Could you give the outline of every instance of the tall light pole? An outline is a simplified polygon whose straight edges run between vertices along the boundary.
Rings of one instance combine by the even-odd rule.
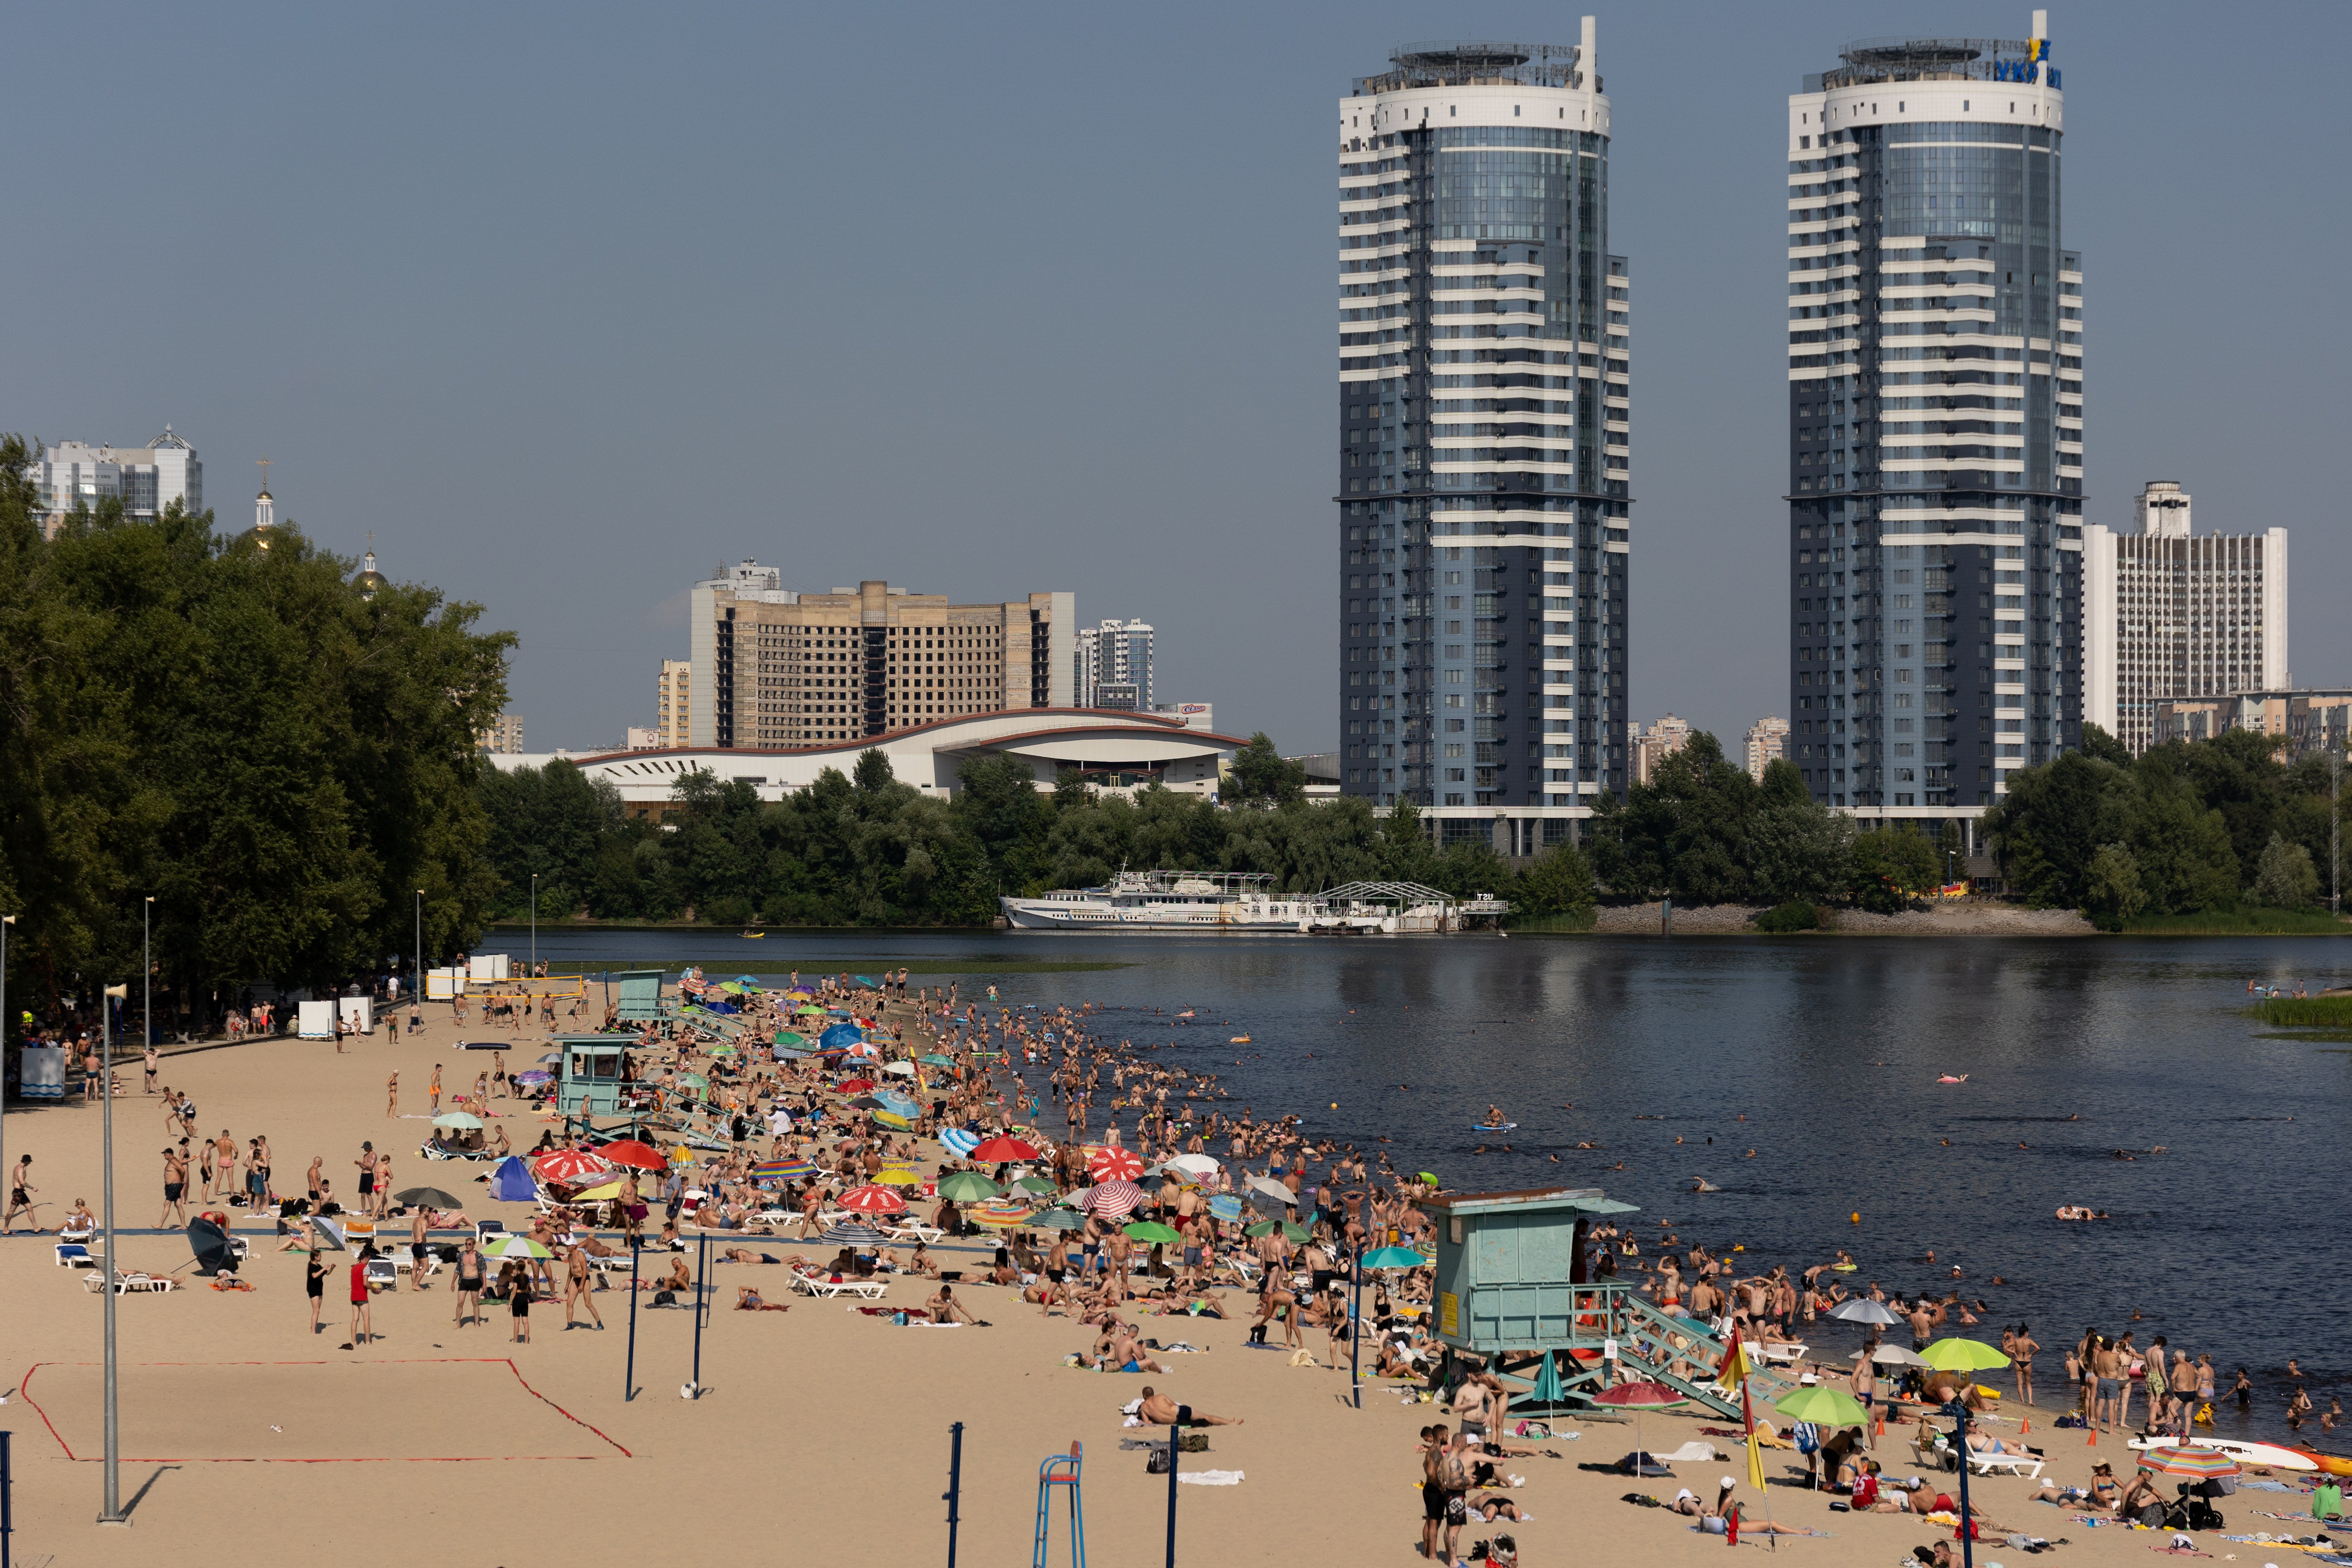
[[[120,985],[102,988],[102,1171],[105,1255],[100,1265],[104,1302],[104,1423],[103,1510],[98,1523],[127,1526],[129,1521],[121,1508],[116,1319],[118,1258],[115,1215],[112,1128],[111,1001],[127,998],[127,986]]]
[[[142,902],[142,1053],[153,1044],[152,1023],[152,907],[154,901],[152,896],[146,896]]]
[[[530,953],[529,975],[535,976],[536,971],[536,916],[537,898],[536,888],[540,874],[533,873],[531,879],[530,945]]]
[[[6,1009],[6,951],[8,929],[16,923],[16,917],[12,914],[0,917],[0,1171],[5,1171],[5,1069],[7,1052],[6,1040],[8,1019]]]
[[[421,924],[421,905],[424,890],[420,889],[415,891],[415,961],[413,977],[412,1005],[420,1019],[422,1016],[422,1004],[425,999],[422,963]]]

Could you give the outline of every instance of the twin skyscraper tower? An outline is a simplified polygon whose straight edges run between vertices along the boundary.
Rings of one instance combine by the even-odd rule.
[[[1342,789],[1379,805],[1408,799],[1438,819],[1441,838],[1489,837],[1507,855],[1538,852],[1627,783],[1627,586],[1632,559],[1630,268],[1608,235],[1610,110],[1590,16],[1576,45],[1455,44],[1403,47],[1339,104]],[[1819,801],[1896,816],[1974,816],[2000,795],[2008,773],[2081,742],[2081,269],[2061,239],[2058,161],[2063,103],[2040,12],[2028,38],[1890,41],[1855,45],[1788,102],[1788,546],[1791,760]]]

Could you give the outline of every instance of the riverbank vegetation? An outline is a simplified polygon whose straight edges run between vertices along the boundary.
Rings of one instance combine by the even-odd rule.
[[[52,540],[36,523],[26,443],[13,436],[0,440],[0,907],[17,917],[9,942],[10,1011],[60,1011],[64,999],[124,982],[139,1005],[143,911],[149,913],[158,1026],[258,979],[320,986],[374,970],[415,942],[418,899],[427,952],[447,952],[474,940],[497,880],[480,857],[488,825],[477,793],[477,733],[502,706],[509,635],[477,630],[478,608],[417,585],[384,583],[369,596],[353,583],[355,563],[315,547],[289,521],[260,543],[215,533],[213,517],[173,506],[152,521],[127,518],[118,499],[68,516]]]

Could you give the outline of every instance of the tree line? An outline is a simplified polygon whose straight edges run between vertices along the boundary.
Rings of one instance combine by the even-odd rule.
[[[660,821],[627,816],[615,789],[564,763],[485,773],[478,784],[499,887],[496,912],[512,920],[530,912],[535,875],[539,917],[814,925],[985,925],[997,915],[997,898],[1107,883],[1123,868],[1266,873],[1278,891],[1313,892],[1352,880],[1415,880],[1462,897],[1481,890],[1566,909],[1579,889],[1552,890],[1565,867],[1555,863],[1532,883],[1506,866],[1483,840],[1435,847],[1412,806],[1378,813],[1357,798],[1314,804],[1303,797],[1303,776],[1260,734],[1235,759],[1223,803],[1152,785],[1129,796],[1100,793],[1066,773],[1050,793],[1036,788],[1027,763],[1005,756],[966,759],[950,799],[927,795],[895,777],[884,753],[866,751],[848,773],[828,768],[812,785],[768,802],[751,785],[697,771],[679,776]]]
[[[477,732],[503,704],[509,634],[477,630],[479,609],[423,586],[386,584],[369,596],[353,583],[354,563],[318,548],[289,522],[261,542],[215,535],[213,517],[174,504],[152,521],[130,518],[113,497],[76,510],[48,539],[39,527],[26,441],[0,437],[0,911],[17,915],[8,946],[9,1013],[43,1010],[67,1020],[103,985],[127,983],[137,1006],[146,914],[158,1016],[212,1016],[251,980],[320,987],[376,970],[414,945],[418,898],[428,956],[472,943],[499,883],[483,853],[489,827],[478,789]]]

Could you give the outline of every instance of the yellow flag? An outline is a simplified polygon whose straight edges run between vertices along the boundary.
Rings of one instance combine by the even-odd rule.
[[[1720,1368],[1717,1382],[1727,1389],[1738,1388],[1754,1370],[1744,1346],[1735,1333]]]
[[[1760,1452],[1761,1447],[1759,1435],[1751,1433],[1746,1439],[1748,1457],[1749,1483],[1762,1495],[1765,1486],[1765,1481]]]

